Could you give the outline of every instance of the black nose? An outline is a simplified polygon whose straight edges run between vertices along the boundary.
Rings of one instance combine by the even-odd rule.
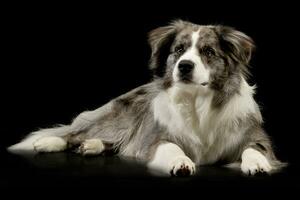
[[[181,74],[184,75],[188,74],[192,71],[194,67],[194,63],[188,60],[184,60],[180,61],[180,62],[178,66],[178,68]]]

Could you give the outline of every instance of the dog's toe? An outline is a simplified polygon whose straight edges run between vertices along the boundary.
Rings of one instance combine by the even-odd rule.
[[[174,175],[179,176],[187,176],[191,175],[192,171],[191,170],[188,166],[183,166],[175,172],[176,174]]]
[[[85,156],[93,155],[97,155],[101,154],[104,150],[104,146],[103,142],[99,139],[88,139],[83,142],[79,148],[80,153],[84,155]]]
[[[171,175],[176,176],[181,176],[179,177],[185,176],[189,176],[194,174],[195,172],[195,165],[188,157],[184,156],[180,156],[173,161],[171,165],[172,167],[171,171]]]

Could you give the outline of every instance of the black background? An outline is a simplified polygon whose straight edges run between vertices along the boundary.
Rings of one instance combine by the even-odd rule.
[[[4,7],[5,11],[2,15],[2,38],[1,91],[1,150],[4,160],[1,164],[3,168],[1,186],[32,186],[45,185],[59,186],[75,185],[79,186],[106,185],[97,180],[103,178],[112,185],[120,187],[146,187],[151,184],[158,185],[161,190],[166,184],[170,190],[176,186],[183,188],[202,186],[221,187],[229,183],[234,187],[245,188],[259,186],[256,191],[263,192],[267,184],[270,191],[274,188],[287,188],[300,187],[294,182],[299,176],[299,158],[298,154],[299,142],[298,118],[299,108],[298,85],[299,35],[299,12],[296,5],[289,2],[259,4],[250,1],[230,3],[195,1],[164,2],[147,1],[138,3],[119,2],[101,3],[97,5],[67,4],[17,4]],[[222,172],[206,169],[211,176],[200,175],[203,179],[172,180],[171,184],[166,180],[150,178],[142,167],[112,158],[106,160],[110,163],[118,162],[119,168],[107,172],[105,176],[96,169],[90,169],[95,172],[90,174],[72,168],[72,175],[65,166],[55,165],[55,157],[43,158],[33,164],[5,152],[5,147],[14,143],[30,132],[41,127],[49,127],[56,123],[67,124],[80,112],[97,108],[111,99],[119,95],[151,80],[150,72],[147,68],[150,51],[147,41],[147,32],[178,18],[201,24],[222,24],[232,26],[252,37],[258,46],[251,62],[251,71],[253,75],[249,80],[251,84],[257,83],[256,99],[261,106],[265,122],[265,128],[274,141],[276,153],[281,160],[289,162],[290,166],[276,179],[244,179],[232,172]],[[43,162],[47,163],[51,162],[53,167],[37,167],[36,163]],[[82,163],[82,159],[69,155],[68,159]],[[67,177],[60,178],[64,173],[70,173]],[[228,178],[225,173],[233,174]],[[95,167],[93,162],[87,162]],[[62,170],[55,176],[55,172]]]

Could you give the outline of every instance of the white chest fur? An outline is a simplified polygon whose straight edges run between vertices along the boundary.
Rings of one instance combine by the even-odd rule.
[[[153,100],[154,119],[167,128],[171,136],[180,140],[184,140],[190,142],[189,146],[193,147],[196,152],[195,162],[198,162],[202,164],[211,163],[215,161],[225,152],[230,148],[240,142],[244,132],[243,127],[238,126],[238,120],[245,118],[246,119],[249,113],[258,113],[259,120],[261,120],[258,107],[253,98],[254,88],[250,87],[244,79],[241,84],[240,94],[236,94],[222,109],[213,109],[211,105],[213,96],[213,92],[206,89],[180,85],[178,86],[174,86],[167,91],[161,93]]]

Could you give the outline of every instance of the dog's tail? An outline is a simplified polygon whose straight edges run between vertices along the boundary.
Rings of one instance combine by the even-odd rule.
[[[34,145],[33,147],[34,142],[41,138],[49,136],[55,136],[62,137],[68,134],[72,133],[72,129],[70,125],[59,125],[59,126],[52,128],[42,129],[37,131],[30,134],[26,137],[20,142],[9,147],[6,149],[10,152],[23,151],[33,151],[34,149]]]
[[[287,162],[283,162],[277,159],[277,158],[275,159],[270,161],[271,167],[272,165],[272,169],[271,173],[274,173],[279,172],[284,169],[284,168],[288,166],[288,163]]]

